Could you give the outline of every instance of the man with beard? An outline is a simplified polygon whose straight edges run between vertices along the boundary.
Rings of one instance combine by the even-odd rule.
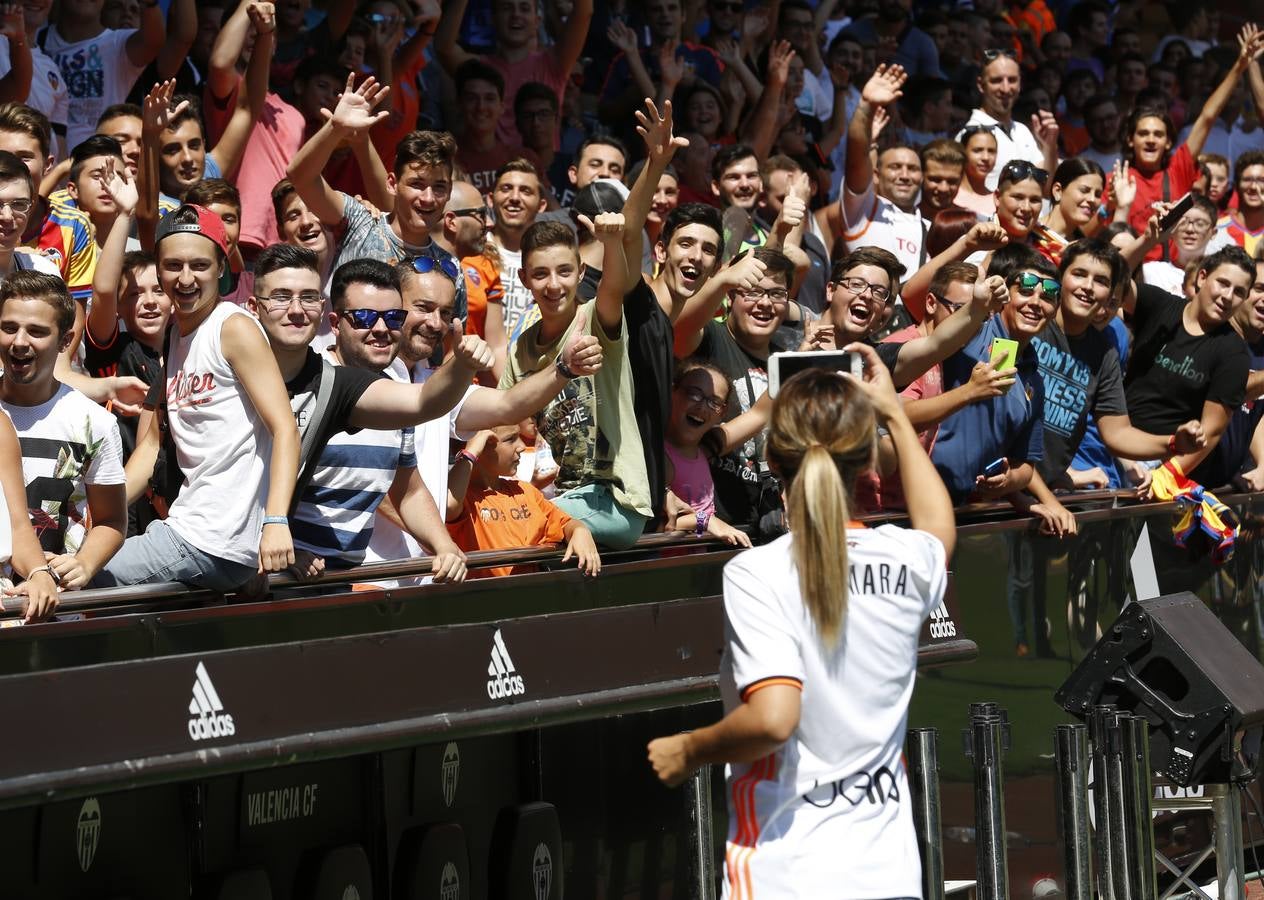
[[[1245,152],[1237,158],[1234,168],[1234,185],[1238,199],[1237,209],[1229,212],[1230,221],[1221,227],[1220,232],[1246,251],[1253,258],[1260,255],[1259,249],[1264,241],[1264,151],[1255,150]]]
[[[1059,162],[1057,145],[1058,127],[1052,112],[1042,110],[1031,118],[1035,133],[1024,124],[1013,119],[1013,109],[1022,89],[1021,70],[1011,50],[987,50],[983,56],[983,64],[975,84],[982,97],[982,106],[973,110],[965,127],[978,125],[989,127],[997,142],[996,160],[986,182],[987,188],[995,190],[1000,171],[1013,159],[1024,159],[1052,174]]]
[[[880,66],[862,89],[862,99],[848,127],[846,166],[843,191],[840,197],[841,236],[848,251],[868,246],[889,247],[907,273],[916,272],[928,259],[925,247],[929,224],[919,213],[916,202],[922,186],[923,174],[919,156],[911,147],[898,145],[883,150],[878,157],[876,178],[869,151],[873,138],[873,122],[877,109],[898,100],[906,76],[900,67]]]
[[[420,254],[456,267],[456,260],[432,238],[440,231],[445,206],[451,191],[456,144],[451,134],[429,131],[412,131],[397,147],[392,171],[386,177],[395,198],[391,211],[376,215],[353,197],[333,188],[321,174],[333,151],[345,141],[367,141],[370,128],[386,116],[387,112],[372,113],[380,91],[371,77],[352,91],[350,82],[324,126],[294,156],[288,170],[291,181],[312,212],[328,227],[342,230],[343,236],[334,269],[351,259],[375,259],[392,264]],[[465,293],[463,281],[457,285],[457,316],[465,317]]]
[[[1091,142],[1079,155],[1097,162],[1105,172],[1110,173],[1121,157],[1122,149],[1119,137],[1119,107],[1114,98],[1107,95],[1097,95],[1083,105],[1084,123]]]
[[[453,183],[441,222],[441,230],[433,234],[434,241],[445,251],[460,262],[467,303],[466,333],[475,334],[481,338],[485,337],[485,321],[489,296],[498,303],[502,296],[502,289],[495,264],[483,254],[489,215],[482,193],[466,180]]]

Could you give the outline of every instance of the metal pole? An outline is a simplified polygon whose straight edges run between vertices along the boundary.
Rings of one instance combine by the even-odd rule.
[[[695,887],[690,895],[703,900],[715,900],[716,876],[713,836],[710,766],[702,766],[687,783],[687,802],[690,812],[690,854],[691,880]]]
[[[1065,889],[1066,900],[1092,900],[1094,893],[1092,874],[1092,855],[1088,809],[1088,780],[1089,758],[1087,728],[1083,724],[1057,725],[1055,743],[1057,783],[1063,842]]]
[[[1093,839],[1096,862],[1096,878],[1097,896],[1102,900],[1116,900],[1113,874],[1115,859],[1112,844],[1108,836],[1111,832],[1111,806],[1109,802],[1107,786],[1108,728],[1107,718],[1114,715],[1115,707],[1108,705],[1095,706],[1088,718],[1088,728],[1092,749],[1093,787],[1093,812],[1094,818]],[[1126,864],[1121,858],[1119,864]]]
[[[1149,728],[1147,720],[1139,716],[1120,717],[1123,765],[1127,806],[1127,830],[1129,838],[1129,873],[1134,900],[1157,900],[1157,891],[1152,804],[1153,793],[1149,751]]]
[[[944,871],[941,820],[941,802],[937,748],[938,732],[933,728],[910,729],[907,747],[914,823],[917,834],[922,863],[923,897],[927,900],[944,900]]]
[[[1220,900],[1245,900],[1246,896],[1244,874],[1241,797],[1235,785],[1219,784],[1208,784],[1205,789],[1211,800],[1214,822],[1217,877]]]
[[[994,703],[971,704],[970,728],[966,732],[967,754],[971,757],[973,768],[976,838],[977,897],[981,900],[1008,900],[1007,846],[1003,794],[1003,754],[1005,725],[998,706]]]
[[[1109,810],[1108,828],[1105,835],[1111,846],[1111,880],[1114,887],[1114,900],[1138,900],[1133,891],[1134,885],[1130,877],[1131,863],[1130,854],[1131,846],[1128,817],[1128,800],[1126,788],[1126,766],[1123,752],[1122,732],[1130,715],[1123,712],[1112,712],[1105,716],[1105,739],[1106,751],[1105,788]]]

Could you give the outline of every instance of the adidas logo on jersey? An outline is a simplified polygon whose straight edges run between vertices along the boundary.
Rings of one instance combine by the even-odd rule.
[[[191,699],[188,709],[191,717],[188,723],[188,733],[194,741],[231,736],[235,734],[235,727],[231,715],[224,713],[224,706],[218,695],[203,663],[198,661]]]
[[[946,603],[942,602],[932,612],[930,616],[930,635],[932,639],[939,639],[955,637],[957,633],[955,625],[946,607]]]
[[[493,642],[488,669],[487,693],[490,699],[503,699],[525,694],[524,678],[517,674],[502,637],[501,632],[498,628],[493,637]]]

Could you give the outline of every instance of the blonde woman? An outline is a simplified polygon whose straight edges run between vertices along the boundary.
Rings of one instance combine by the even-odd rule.
[[[918,636],[924,619],[942,600],[956,530],[949,497],[905,415],[887,372],[870,348],[853,344],[866,363],[863,380],[815,369],[790,378],[773,403],[766,459],[783,484],[790,534],[737,556],[724,568],[726,646],[721,675],[726,714],[720,723],[689,733],[657,739],[648,745],[650,761],[662,782],[677,786],[701,766],[728,762],[729,829],[724,897],[915,897],[921,895],[920,866],[901,751],[916,668]],[[888,430],[908,499],[911,529],[885,525],[870,529],[852,519],[854,484],[874,465],[879,423]]]

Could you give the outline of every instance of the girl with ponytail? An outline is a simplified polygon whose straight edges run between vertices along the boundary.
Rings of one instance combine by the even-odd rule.
[[[729,821],[724,897],[920,897],[920,865],[901,753],[916,669],[918,639],[923,621],[943,600],[947,563],[955,544],[955,522],[948,494],[905,415],[887,371],[870,347],[852,344],[864,361],[863,377],[810,369],[787,380],[772,405],[766,460],[783,485],[789,533],[769,544],[739,554],[724,567],[726,642],[721,677],[726,714],[716,725],[650,742],[649,761],[664,784],[677,786],[703,765],[728,763]],[[911,529],[885,525],[870,529],[852,519],[854,485],[875,463],[879,424],[886,429],[908,501]]]

